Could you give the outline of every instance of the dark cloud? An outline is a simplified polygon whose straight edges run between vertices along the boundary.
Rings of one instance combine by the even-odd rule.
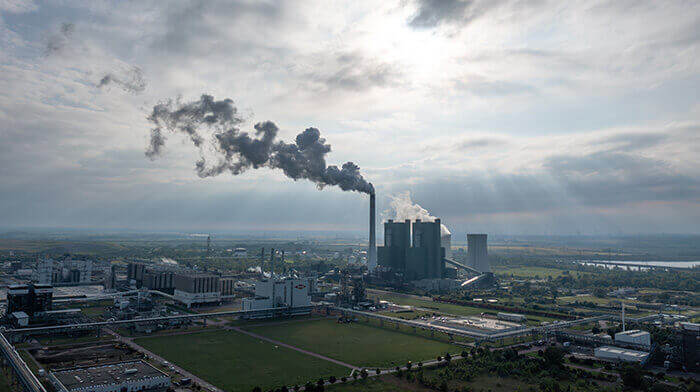
[[[227,171],[234,175],[238,175],[252,168],[256,169],[264,167],[282,170],[286,176],[295,180],[304,179],[312,181],[320,188],[330,185],[339,186],[342,190],[366,193],[374,193],[374,188],[361,175],[359,167],[352,162],[345,162],[341,168],[326,164],[326,155],[331,151],[331,147],[316,128],[308,128],[297,136],[294,144],[276,140],[278,128],[271,120],[255,124],[255,136],[242,131],[238,127],[243,121],[238,115],[238,111],[231,99],[216,101],[211,95],[202,95],[200,100],[186,103],[176,102],[172,100],[156,105],[148,119],[155,127],[151,132],[151,142],[145,154],[152,159],[160,152],[163,144],[162,129],[186,134],[201,153],[201,158],[196,163],[196,171],[201,178],[215,176]],[[202,132],[213,131],[213,146],[219,162],[210,165],[203,153],[202,144],[206,138]]]
[[[485,14],[485,13],[501,4],[502,0],[487,0],[483,1],[475,0],[416,0],[417,10],[407,23],[412,27],[417,29],[434,28],[440,25],[452,23],[464,26],[472,22]]]
[[[456,144],[453,148],[453,150],[469,150],[485,148],[501,146],[507,145],[509,143],[504,139],[500,138],[484,137],[480,137],[462,141]]]
[[[367,57],[358,52],[336,54],[315,65],[313,71],[301,76],[310,82],[312,89],[329,92],[335,92],[343,90],[354,91],[363,91],[378,87],[386,87],[396,85],[402,73],[395,65]]]
[[[134,93],[140,93],[144,91],[147,85],[147,83],[142,71],[139,67],[133,66],[118,73],[108,73],[103,76],[97,85],[98,88],[102,88],[113,84],[117,86],[125,92]]]
[[[72,38],[75,31],[75,25],[72,23],[66,23],[61,24],[58,31],[50,35],[46,44],[45,53],[48,56],[56,54],[60,54],[69,44]]]

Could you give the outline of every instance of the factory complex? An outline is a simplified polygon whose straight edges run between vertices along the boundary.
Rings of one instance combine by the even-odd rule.
[[[170,377],[146,362],[139,360],[98,366],[82,367],[52,371],[49,378],[54,381],[54,385],[59,392],[126,392],[149,391],[155,392],[164,391],[171,386]]]

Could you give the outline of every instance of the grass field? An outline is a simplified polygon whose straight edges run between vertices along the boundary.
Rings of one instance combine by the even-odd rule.
[[[339,324],[335,321],[326,319],[306,322],[255,327],[247,329],[258,334],[338,360],[357,366],[366,367],[390,367],[406,364],[409,360],[415,362],[431,359],[446,352],[454,352],[459,351],[456,347],[449,344],[403,332],[380,328],[361,323]]]
[[[549,275],[553,278],[564,275],[566,270],[561,269],[531,266],[512,266],[496,265],[492,267],[493,273],[497,275],[502,274],[511,275],[522,278],[533,278],[546,279]],[[577,277],[581,272],[575,271],[568,271],[573,277]]]
[[[158,337],[140,338],[134,340],[140,345],[197,375],[209,382],[227,391],[250,391],[257,385],[265,390],[283,385],[303,384],[308,381],[314,381],[321,377],[335,376],[339,378],[349,374],[349,369],[335,364],[241,334],[231,331],[215,331]]]
[[[9,392],[13,390],[11,386],[11,377],[13,377],[11,368],[7,367],[9,368],[0,370],[0,392]]]
[[[412,297],[404,296],[397,294],[374,292],[368,292],[367,296],[370,298],[377,298],[395,303],[399,305],[407,305],[425,308],[439,312],[463,316],[469,316],[478,315],[487,310],[486,309],[435,302],[428,300],[424,300]]]

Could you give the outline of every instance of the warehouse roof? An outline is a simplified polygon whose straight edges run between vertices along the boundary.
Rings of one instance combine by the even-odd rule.
[[[158,377],[168,377],[167,375],[144,361],[139,360],[99,366],[87,367],[80,367],[64,370],[54,371],[53,374],[68,391],[81,389],[92,388],[103,385],[120,384],[127,382],[148,379]]]

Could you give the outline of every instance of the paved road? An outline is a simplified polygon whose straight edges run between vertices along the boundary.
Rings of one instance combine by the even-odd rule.
[[[133,349],[150,357],[160,362],[161,364],[167,361],[166,359],[161,357],[139,345],[134,342],[132,338],[124,337],[109,329],[105,328],[106,332],[114,336],[118,341],[127,345]],[[171,366],[175,368],[182,375],[189,378],[194,382],[211,391],[218,392],[224,392],[223,390],[213,385],[173,363],[169,362]]]
[[[276,345],[288,348],[302,353],[308,355],[345,367],[355,370],[359,370],[359,368],[355,366],[324,356],[323,355],[306,350],[278,341],[242,329],[238,327],[230,327],[230,329],[240,333],[245,334],[252,337],[272,343]]]

